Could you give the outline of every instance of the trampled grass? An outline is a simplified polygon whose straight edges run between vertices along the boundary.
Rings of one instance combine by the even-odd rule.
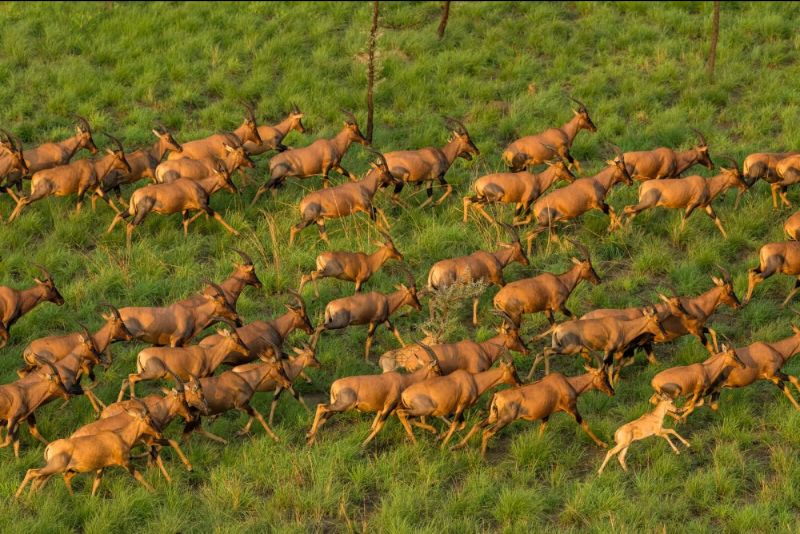
[[[274,444],[261,430],[224,448],[196,436],[185,449],[196,469],[188,474],[170,452],[165,453],[175,483],[168,485],[153,468],[144,474],[158,491],[151,495],[122,472],[108,472],[99,498],[88,499],[88,477],[78,477],[75,498],[56,479],[31,500],[11,498],[26,469],[42,463],[42,447],[23,432],[23,458],[0,450],[0,513],[8,530],[24,531],[439,531],[738,531],[798,531],[800,416],[775,387],[762,382],[744,390],[725,391],[719,413],[701,408],[679,430],[693,446],[678,457],[659,439],[633,445],[627,475],[612,463],[601,478],[594,474],[604,455],[565,414],[554,417],[543,438],[535,425],[516,422],[495,439],[485,462],[475,449],[443,453],[427,435],[414,448],[393,420],[370,449],[359,448],[372,418],[351,412],[325,425],[313,450],[303,444],[311,419],[288,395],[278,410],[276,430],[282,441]],[[473,162],[457,161],[447,178],[457,189],[450,201],[435,209],[403,211],[379,197],[393,223],[392,234],[421,285],[433,261],[495,246],[498,234],[479,218],[461,223],[460,200],[476,177],[501,168],[500,151],[510,140],[570,119],[568,92],[586,102],[600,132],[579,134],[573,152],[591,173],[601,167],[609,140],[627,150],[692,145],[691,125],[706,133],[713,157],[800,147],[796,90],[800,41],[794,26],[800,7],[789,3],[723,3],[716,80],[704,72],[712,3],[454,3],[445,40],[436,39],[439,3],[381,3],[375,146],[384,151],[445,143],[441,114],[463,118],[483,154]],[[365,118],[366,43],[371,11],[369,3],[124,3],[0,4],[0,124],[21,136],[26,146],[70,135],[73,112],[135,147],[150,143],[152,121],[161,119],[183,142],[240,124],[242,99],[257,101],[260,119],[277,119],[294,101],[304,110],[311,134],[291,133],[286,142],[296,147],[339,131],[342,106]],[[75,216],[73,199],[49,199],[31,206],[14,225],[0,225],[0,284],[28,285],[34,260],[50,267],[67,302],[62,308],[44,304],[16,325],[0,362],[2,382],[14,380],[22,347],[37,337],[100,323],[95,307],[105,300],[121,306],[168,303],[200,289],[203,277],[226,277],[238,246],[256,256],[263,292],[246,289],[238,305],[246,321],[275,316],[323,247],[310,227],[293,249],[286,246],[301,194],[321,185],[314,179],[290,185],[251,209],[252,185],[238,198],[222,192],[212,202],[243,235],[235,240],[211,222],[200,220],[184,240],[178,219],[152,216],[137,230],[132,251],[125,250],[123,231],[105,235],[112,213],[103,205]],[[758,183],[735,211],[732,193],[716,205],[731,238],[722,241],[710,220],[700,212],[678,233],[679,213],[656,210],[638,216],[630,229],[608,236],[606,216],[594,211],[564,231],[589,246],[603,284],[579,287],[568,304],[574,312],[649,302],[670,284],[686,295],[709,288],[718,263],[732,271],[740,296],[760,244],[783,239],[781,225],[790,210],[772,211],[767,186]],[[651,377],[663,367],[701,360],[705,350],[689,338],[659,349],[660,365],[629,367],[613,399],[589,392],[578,405],[596,433],[608,441],[617,427],[647,411]],[[792,281],[778,275],[757,288],[753,301],[738,313],[723,307],[711,323],[736,345],[788,336],[792,310],[778,308]],[[311,400],[323,400],[334,378],[378,370],[361,359],[365,328],[323,334],[314,385],[298,386]],[[64,410],[50,404],[38,417],[43,434],[52,440],[93,419],[88,402],[77,398]],[[540,242],[529,267],[510,266],[507,280],[567,268],[572,250]],[[376,231],[361,217],[328,223],[333,249],[362,250]],[[141,345],[114,345],[114,365],[100,377],[99,396],[113,400]],[[468,305],[460,311],[465,321],[448,332],[448,339],[491,336],[491,287],[480,302],[486,319],[477,332],[467,325]],[[320,300],[304,290],[315,323],[328,300],[350,293],[350,284],[322,280]],[[396,321],[405,337],[418,340],[424,314],[412,313]],[[230,414],[208,425],[213,432],[230,438],[245,420]],[[366,286],[387,291],[404,276],[386,269]],[[344,167],[362,173],[369,156],[357,146],[346,157]],[[609,200],[617,209],[636,200],[635,187],[615,189]],[[397,346],[391,334],[379,328],[375,353]],[[562,357],[555,368],[571,375],[581,370],[578,361]],[[542,317],[526,321],[526,338],[546,326]],[[416,206],[425,196],[412,188],[406,199]],[[9,215],[11,201],[0,197],[0,212]],[[251,175],[264,179],[267,159]],[[796,375],[800,364],[792,361],[786,369]],[[268,410],[268,395],[255,403]]]

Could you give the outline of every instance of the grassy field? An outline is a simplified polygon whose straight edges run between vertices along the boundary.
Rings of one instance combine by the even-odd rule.
[[[566,415],[555,416],[542,438],[536,425],[516,422],[495,439],[485,462],[475,449],[441,452],[428,435],[414,448],[394,419],[369,449],[360,449],[372,417],[353,413],[337,417],[324,427],[313,450],[303,444],[312,419],[288,395],[278,410],[275,444],[260,430],[223,448],[196,435],[185,449],[196,469],[188,474],[173,454],[165,452],[175,482],[169,486],[154,468],[144,474],[157,490],[150,495],[123,472],[109,471],[98,498],[89,499],[89,477],[77,478],[74,498],[57,478],[34,498],[12,499],[26,468],[41,465],[43,447],[23,431],[23,456],[17,461],[9,448],[0,451],[0,514],[4,530],[109,532],[246,531],[611,531],[768,532],[800,530],[800,416],[773,385],[761,383],[744,390],[725,391],[719,412],[701,408],[679,429],[693,447],[676,457],[663,441],[654,439],[633,445],[627,475],[612,463],[601,478],[594,474],[604,455]],[[444,144],[447,134],[440,115],[462,117],[483,154],[473,162],[457,161],[447,178],[457,188],[450,201],[435,209],[401,211],[379,196],[393,223],[392,234],[420,284],[434,261],[495,246],[498,234],[482,220],[461,223],[460,201],[476,177],[501,168],[500,152],[513,139],[570,119],[568,92],[585,101],[600,132],[579,134],[572,153],[593,173],[608,157],[605,140],[628,150],[693,145],[692,126],[706,133],[713,157],[800,147],[796,93],[799,6],[791,3],[723,3],[716,80],[709,81],[705,69],[712,3],[454,3],[445,40],[436,39],[440,3],[381,3],[374,146],[384,151]],[[21,136],[26,146],[71,135],[73,112],[86,116],[97,131],[108,130],[133,148],[152,143],[152,121],[162,120],[182,142],[239,125],[242,99],[257,101],[260,119],[276,120],[295,102],[305,111],[309,135],[290,134],[285,142],[296,147],[339,131],[343,106],[365,119],[366,42],[371,12],[369,3],[113,3],[0,4],[0,124]],[[124,249],[124,232],[103,233],[113,215],[104,204],[75,216],[73,200],[51,199],[36,203],[12,225],[0,224],[0,285],[29,285],[35,261],[49,266],[66,300],[64,307],[44,304],[13,327],[11,343],[0,352],[0,380],[13,381],[23,346],[40,336],[77,329],[77,320],[98,327],[97,304],[150,305],[173,302],[203,287],[202,278],[223,279],[239,246],[254,254],[264,290],[245,289],[238,308],[245,321],[274,317],[323,247],[309,228],[291,250],[286,245],[300,196],[321,184],[316,178],[289,186],[251,208],[252,184],[239,198],[222,192],[212,202],[243,235],[235,240],[212,222],[200,220],[186,240],[175,217],[151,217],[138,229],[131,251]],[[790,210],[772,211],[767,186],[760,182],[734,210],[732,192],[716,204],[730,237],[723,241],[707,216],[695,213],[684,233],[678,231],[679,213],[656,210],[640,215],[629,229],[607,236],[607,217],[593,211],[563,232],[589,245],[602,285],[581,285],[568,303],[573,312],[650,302],[671,284],[690,296],[709,288],[718,263],[730,269],[741,297],[761,243],[783,239],[781,227]],[[695,339],[659,348],[660,365],[629,367],[613,398],[590,392],[579,400],[581,412],[601,439],[609,441],[617,427],[649,410],[650,378],[664,367],[701,360],[706,353]],[[789,336],[793,310],[778,308],[792,281],[780,275],[759,286],[751,303],[739,312],[723,307],[711,323],[737,346]],[[314,403],[325,399],[329,384],[338,377],[378,371],[362,357],[365,328],[323,334],[314,384],[298,386]],[[50,439],[65,436],[94,417],[86,399],[76,399],[62,411],[56,402],[40,411],[40,429]],[[360,216],[328,224],[333,249],[362,250],[376,231]],[[540,240],[529,267],[510,266],[508,280],[567,268],[572,247],[545,249]],[[102,375],[98,395],[112,401],[142,345],[114,345],[114,365]],[[304,290],[313,321],[319,322],[325,302],[350,293],[351,285],[330,280],[321,282],[321,299]],[[448,340],[493,335],[492,317],[473,332],[464,306],[461,321],[447,330]],[[423,314],[412,313],[396,321],[406,339],[419,339]],[[229,438],[245,418],[230,414],[208,428]],[[366,287],[387,290],[404,278],[396,271],[383,271]],[[357,146],[345,157],[345,168],[362,173],[369,156]],[[621,187],[609,199],[617,209],[636,200],[635,187]],[[380,328],[374,355],[397,345],[391,334]],[[561,358],[554,367],[570,375],[581,371],[577,359]],[[525,322],[525,339],[545,328],[543,316]],[[425,195],[406,189],[410,204],[419,204]],[[487,312],[496,289],[489,289],[480,304]],[[7,217],[13,203],[0,197],[0,213]],[[263,178],[268,159],[262,158],[254,175]],[[268,410],[269,396],[261,396],[255,406]],[[800,362],[792,362],[786,371],[800,373]]]

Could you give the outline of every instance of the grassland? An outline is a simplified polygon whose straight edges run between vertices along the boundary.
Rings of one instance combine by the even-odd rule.
[[[800,507],[800,416],[773,385],[758,384],[745,390],[725,392],[719,413],[701,409],[678,430],[693,443],[688,452],[676,457],[661,440],[638,443],[630,452],[628,475],[613,464],[601,478],[594,475],[603,453],[565,416],[555,416],[543,438],[535,425],[516,423],[499,435],[484,462],[476,451],[442,452],[428,439],[412,447],[394,420],[367,451],[359,448],[371,420],[358,414],[342,415],[324,428],[314,449],[303,446],[310,419],[291,398],[284,400],[277,417],[278,444],[259,431],[224,448],[195,437],[186,450],[196,470],[187,474],[174,456],[169,463],[175,482],[169,486],[153,468],[145,474],[158,490],[151,495],[122,473],[108,473],[100,497],[90,500],[84,480],[73,498],[57,479],[36,497],[15,502],[12,496],[25,470],[42,462],[42,447],[24,434],[22,459],[0,450],[0,515],[5,530],[33,532],[344,531],[665,531],[797,532]],[[382,151],[442,144],[447,136],[440,115],[463,117],[483,154],[474,162],[457,161],[447,178],[457,187],[453,199],[437,209],[401,211],[382,199],[394,224],[392,234],[420,282],[434,260],[495,246],[497,232],[478,219],[462,225],[458,200],[476,177],[500,168],[499,152],[512,139],[568,120],[567,91],[586,101],[600,133],[579,135],[573,153],[593,172],[607,157],[605,139],[631,151],[660,145],[690,147],[692,125],[708,136],[712,156],[800,147],[796,93],[799,39],[795,26],[800,7],[790,3],[723,3],[717,74],[712,83],[704,71],[712,3],[454,3],[445,40],[436,39],[439,3],[381,3],[375,144]],[[19,134],[28,145],[70,135],[72,112],[87,116],[97,130],[109,130],[131,147],[151,143],[150,125],[159,118],[183,141],[239,124],[241,99],[256,100],[262,117],[277,118],[295,101],[305,112],[313,134],[291,134],[286,143],[297,146],[338,131],[341,107],[353,108],[364,119],[368,3],[120,3],[0,4],[0,124]],[[74,216],[72,201],[60,199],[38,202],[11,226],[0,225],[0,284],[28,284],[34,260],[50,267],[67,301],[63,308],[45,304],[14,326],[11,343],[0,353],[0,380],[12,381],[22,347],[38,336],[75,329],[78,320],[98,326],[97,303],[141,305],[173,302],[202,287],[202,278],[227,276],[235,245],[253,252],[265,290],[245,290],[238,309],[246,321],[274,316],[322,247],[311,228],[292,250],[286,246],[298,199],[319,179],[291,185],[251,209],[252,186],[240,198],[221,193],[213,202],[244,236],[234,240],[212,223],[200,221],[185,240],[176,219],[152,216],[140,229],[131,252],[125,250],[123,233],[103,234],[112,214],[104,205]],[[602,285],[580,286],[569,303],[574,312],[653,301],[655,291],[671,284],[687,295],[708,289],[716,263],[728,266],[741,293],[761,243],[782,239],[781,224],[790,211],[773,212],[765,184],[758,184],[734,211],[732,193],[716,208],[731,236],[722,241],[709,218],[696,213],[685,232],[678,232],[679,214],[661,210],[639,216],[630,230],[607,236],[605,216],[593,211],[565,232],[590,246]],[[598,434],[608,441],[616,427],[648,410],[649,378],[667,365],[698,361],[705,353],[695,340],[685,339],[659,350],[660,365],[629,368],[613,399],[594,392],[581,397],[580,410]],[[777,308],[792,282],[777,276],[760,286],[752,302],[738,313],[724,307],[714,318],[713,326],[737,345],[787,336],[793,312]],[[336,377],[377,371],[361,358],[365,329],[324,334],[314,385],[299,387],[317,402]],[[79,398],[63,410],[48,405],[39,417],[42,433],[54,440],[93,419],[88,403]],[[363,218],[329,223],[333,249],[362,249],[375,231]],[[529,267],[510,266],[508,280],[566,268],[571,250],[539,247]],[[141,346],[117,346],[114,366],[102,376],[98,395],[111,401]],[[350,285],[325,280],[319,301],[306,289],[315,322],[326,301],[349,293]],[[463,320],[448,331],[449,340],[492,335],[489,320],[474,333]],[[229,415],[209,425],[213,432],[230,437],[244,419]],[[414,339],[423,316],[414,313],[397,321],[404,336]],[[365,170],[367,154],[354,148],[345,159],[347,169]],[[388,290],[402,276],[382,271],[368,287]],[[618,208],[636,199],[635,187],[614,191],[610,202]],[[395,347],[392,335],[379,329],[377,350]],[[578,362],[565,358],[555,366],[566,373],[579,372]],[[541,331],[545,322],[539,317],[525,324],[527,335]],[[495,290],[488,290],[480,305],[487,310]],[[11,202],[0,198],[0,213],[9,214]],[[800,362],[786,367],[791,374],[800,373]],[[254,175],[265,176],[265,158]]]

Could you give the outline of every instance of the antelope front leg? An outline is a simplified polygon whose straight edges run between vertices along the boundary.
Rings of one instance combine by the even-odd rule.
[[[407,434],[414,445],[417,445],[417,442],[413,433],[413,430],[407,418],[407,415],[405,410],[400,409],[395,412],[398,418],[405,429]]]
[[[216,220],[230,233],[238,237],[240,233],[228,224],[222,217],[219,213],[209,209],[209,214]]]
[[[662,432],[673,435],[681,441],[686,447],[690,447],[691,446],[689,442],[682,437],[679,433],[673,429],[669,428],[664,428],[663,427]]]
[[[656,434],[660,437],[661,437],[666,440],[675,453],[679,456],[680,452],[671,440],[667,434],[662,431]]]
[[[727,234],[725,231],[719,218],[711,205],[705,206],[705,212],[711,217],[721,234],[722,234],[723,238],[727,239]]]
[[[395,326],[388,320],[384,322],[384,325],[391,330],[398,341],[401,345],[403,347],[407,346],[406,345],[404,341],[400,335],[399,332]]]
[[[457,427],[461,421],[463,411],[461,409],[454,414],[453,419],[448,432],[446,436],[445,436],[441,445],[441,448],[444,449],[451,438]]]
[[[438,200],[435,205],[441,205],[448,196],[452,193],[453,189],[452,185],[446,182],[443,175],[438,178],[441,186],[445,186],[445,192]]]
[[[243,407],[243,411],[244,411],[249,415],[256,418],[268,434],[275,442],[280,441],[278,437],[272,430],[264,419],[260,412],[248,404],[248,405]]]
[[[365,344],[365,353],[364,355],[365,361],[369,361],[369,354],[370,350],[373,340],[373,336],[377,326],[374,322],[369,323],[367,336]]]

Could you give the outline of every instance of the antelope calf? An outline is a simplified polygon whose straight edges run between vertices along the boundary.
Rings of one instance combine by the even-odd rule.
[[[282,141],[290,131],[294,130],[304,134],[306,130],[302,123],[305,114],[294,104],[292,104],[292,109],[285,119],[274,125],[262,125],[258,127],[259,135],[263,143],[259,144],[249,141],[244,144],[246,151],[251,155],[258,155],[271,150],[276,150],[282,152],[289,149]]]
[[[391,372],[375,375],[351,376],[335,380],[330,389],[330,401],[326,404],[318,404],[312,427],[306,436],[308,446],[313,445],[320,428],[336,414],[352,410],[376,414],[370,429],[370,433],[362,443],[362,447],[366,446],[382,428],[388,418],[400,402],[402,392],[411,385],[441,374],[437,361],[433,356],[431,361],[424,367],[410,374]]]
[[[314,334],[314,328],[307,314],[304,301],[300,295],[290,289],[294,303],[285,304],[287,311],[273,320],[267,321],[255,321],[236,329],[236,333],[249,350],[242,352],[232,351],[223,363],[230,365],[237,365],[257,360],[260,353],[268,350],[273,346],[281,347],[289,333],[299,328],[309,335]],[[212,347],[223,341],[223,337],[215,334],[207,337],[200,341],[199,346],[204,347]]]
[[[458,370],[444,376],[433,377],[411,385],[404,389],[401,395],[401,401],[395,412],[405,429],[413,444],[417,444],[408,418],[433,416],[442,417],[453,415],[448,432],[443,438],[441,448],[445,447],[459,424],[464,422],[463,411],[474,405],[483,393],[502,384],[517,386],[522,384],[518,376],[513,361],[501,361],[500,366],[475,374],[462,370]],[[435,428],[424,423],[415,423],[423,428],[436,432]]]
[[[153,488],[133,466],[130,460],[130,452],[132,445],[143,435],[148,434],[155,437],[160,437],[160,432],[155,428],[147,414],[134,410],[125,412],[133,419],[123,436],[114,431],[105,431],[90,435],[56,440],[45,448],[44,455],[46,466],[36,469],[29,469],[15,495],[18,499],[27,485],[32,480],[31,493],[42,488],[53,475],[62,473],[68,490],[72,496],[71,480],[77,473],[95,472],[91,495],[95,495],[100,484],[105,468],[115,466],[123,467],[141,484],[152,493]]]
[[[316,270],[301,277],[298,291],[302,291],[305,284],[309,281],[313,282],[315,295],[319,297],[317,279],[329,277],[355,282],[355,293],[359,292],[363,283],[369,280],[373,274],[379,270],[387,260],[393,259],[403,261],[403,255],[398,251],[391,238],[387,233],[381,231],[384,242],[373,241],[373,245],[378,247],[378,250],[369,255],[361,252],[324,252],[316,257]]]
[[[477,210],[490,223],[497,223],[496,219],[489,215],[484,209],[483,205],[501,203],[516,204],[514,224],[526,224],[530,222],[530,210],[533,203],[557,181],[562,180],[571,183],[576,179],[564,162],[560,160],[554,163],[545,162],[549,167],[541,173],[534,173],[523,171],[500,173],[486,175],[476,180],[473,186],[476,195],[470,196],[465,196],[463,200],[463,222],[466,223],[470,206]],[[527,219],[518,221],[517,218],[527,216]]]
[[[189,307],[176,303],[166,307],[126,307],[119,310],[121,316],[127,329],[136,340],[158,346],[181,347],[214,322],[222,321],[234,326],[241,326],[241,321],[234,307],[229,304],[222,289],[213,283],[215,294],[204,295],[204,303]]]
[[[418,297],[415,283],[410,273],[406,272],[411,287],[402,284],[396,285],[396,291],[389,294],[374,292],[359,294],[330,301],[325,307],[324,322],[315,329],[313,346],[316,346],[316,342],[323,331],[328,330],[342,329],[352,325],[368,325],[368,329],[364,354],[365,360],[369,360],[369,353],[373,340],[374,332],[379,324],[383,324],[392,331],[400,344],[405,345],[397,329],[392,324],[390,318],[400,307],[407,305],[417,310],[421,310],[421,304]]]
[[[689,397],[680,410],[681,419],[685,421],[689,414],[704,403],[704,398],[720,388],[731,368],[745,369],[745,365],[739,358],[735,351],[723,344],[721,352],[718,356],[710,358],[701,363],[697,363],[686,366],[678,366],[667,369],[656,374],[651,381],[651,385],[657,394],[668,397],[674,400],[681,396]],[[655,394],[650,402],[655,402]]]
[[[325,219],[339,218],[362,212],[367,214],[373,222],[377,224],[377,214],[380,214],[385,225],[390,226],[383,212],[373,205],[373,199],[379,187],[384,187],[392,183],[396,183],[397,179],[390,173],[388,165],[384,157],[376,151],[371,151],[378,157],[378,163],[373,163],[372,168],[361,181],[341,184],[337,186],[312,192],[304,197],[299,204],[299,210],[301,214],[301,222],[291,228],[289,244],[293,243],[296,235],[311,224],[317,224],[321,240],[329,243],[325,224]]]
[[[128,210],[117,214],[106,232],[111,233],[118,222],[131,217],[135,217],[127,224],[126,235],[128,247],[130,247],[133,231],[144,219],[151,212],[167,215],[177,213],[182,213],[184,234],[188,236],[188,226],[200,216],[206,214],[218,222],[230,233],[239,236],[238,232],[224,221],[221,215],[210,207],[210,196],[222,188],[232,193],[239,193],[236,187],[231,180],[230,173],[219,161],[218,166],[208,178],[198,181],[179,179],[172,183],[148,185],[135,191],[131,196]],[[191,219],[188,215],[190,211],[198,212]]]
[[[175,160],[185,158],[199,160],[225,157],[227,150],[224,145],[231,142],[229,133],[217,133],[205,138],[183,143],[183,150],[179,152],[173,152],[168,155],[168,160]],[[244,104],[245,110],[245,117],[241,125],[232,132],[242,143],[250,142],[260,146],[262,142],[252,105]]]
[[[608,167],[599,173],[591,177],[578,179],[564,187],[545,194],[534,203],[532,210],[537,226],[534,230],[530,231],[527,237],[528,247],[528,254],[530,255],[533,241],[537,235],[545,230],[549,230],[550,240],[559,240],[555,231],[557,222],[574,219],[592,209],[598,209],[610,217],[609,231],[619,223],[615,212],[606,202],[606,197],[611,188],[618,183],[631,184],[624,157],[617,147],[613,147],[617,154],[614,160],[607,161]]]
[[[507,284],[500,289],[493,299],[494,308],[507,314],[516,326],[520,326],[523,314],[544,312],[551,325],[555,323],[553,313],[557,309],[569,318],[573,317],[572,312],[566,308],[566,302],[572,292],[580,281],[587,280],[596,285],[601,281],[594,269],[591,262],[588,249],[579,243],[572,241],[582,254],[583,258],[572,257],[573,267],[569,270],[558,275],[546,273],[530,278],[518,280]]]
[[[675,178],[694,165],[699,164],[703,165],[710,169],[714,169],[714,164],[710,157],[708,143],[701,132],[694,130],[698,138],[698,144],[691,149],[684,151],[676,151],[670,148],[662,147],[647,151],[627,152],[624,155],[627,167],[631,178],[638,181],[669,178]]]
[[[132,172],[121,143],[115,138],[106,134],[116,145],[116,150],[106,149],[108,156],[95,161],[85,160],[80,160],[56,167],[41,170],[33,174],[31,178],[31,194],[26,197],[20,197],[17,201],[17,206],[9,217],[9,222],[15,220],[24,208],[34,202],[50,196],[67,196],[75,193],[77,197],[76,213],[80,213],[84,196],[91,189],[107,202],[116,211],[115,207],[102,190],[102,182],[106,175],[113,170],[118,170],[128,173]]]
[[[425,207],[433,201],[433,182],[438,180],[441,186],[446,188],[445,193],[437,200],[435,205],[441,204],[452,192],[452,187],[445,179],[445,175],[456,159],[461,157],[469,161],[473,156],[478,156],[480,152],[473,142],[465,126],[460,121],[450,118],[446,118],[446,124],[451,130],[452,136],[446,145],[440,149],[435,147],[429,147],[417,150],[389,152],[385,154],[387,165],[393,177],[397,180],[392,200],[397,201],[400,193],[407,182],[419,185],[427,182],[427,200],[421,204],[419,208]]]
[[[168,160],[159,164],[155,170],[155,183],[170,183],[182,178],[197,181],[202,181],[212,176],[215,170],[223,166],[231,175],[241,168],[253,168],[255,164],[248,155],[246,150],[237,137],[233,134],[229,134],[230,141],[222,143],[226,151],[224,156],[220,158],[216,157],[199,159],[184,158],[175,160]]]
[[[369,144],[359,129],[356,117],[350,111],[342,110],[347,117],[342,130],[333,139],[320,139],[305,147],[292,149],[280,153],[271,159],[269,164],[270,172],[270,180],[261,186],[257,191],[251,205],[255,204],[267,190],[279,188],[287,178],[294,177],[302,179],[322,174],[323,187],[327,189],[329,182],[329,172],[334,170],[353,181],[357,178],[341,166],[341,161],[352,143],[356,142],[363,145]]]
[[[201,378],[213,375],[216,370],[232,352],[242,352],[248,350],[236,333],[225,330],[218,330],[218,334],[223,336],[223,341],[209,348],[200,346],[178,347],[151,347],[138,352],[136,363],[136,373],[131,373],[123,382],[117,400],[122,400],[126,386],[129,386],[131,398],[135,398],[135,384],[140,381],[154,380],[176,376],[186,382],[190,376]]]
[[[0,323],[5,334],[0,336],[0,349],[6,344],[12,326],[21,318],[42,302],[52,302],[59,306],[64,305],[64,299],[58,290],[52,277],[48,271],[37,264],[38,269],[42,272],[44,279],[34,278],[36,285],[26,289],[19,290],[6,286],[0,286]]]
[[[465,447],[473,435],[482,430],[481,456],[485,457],[488,441],[502,429],[518,419],[529,421],[542,420],[538,435],[542,435],[552,414],[563,411],[571,415],[589,437],[600,447],[608,447],[591,430],[588,424],[579,413],[577,406],[578,397],[587,391],[598,390],[610,396],[614,396],[614,389],[610,383],[605,369],[594,369],[586,366],[587,373],[573,377],[566,377],[559,373],[551,374],[534,383],[494,393],[490,402],[488,417],[475,425],[454,449]]]
[[[751,298],[755,287],[766,279],[777,273],[785,274],[796,277],[794,286],[782,303],[784,307],[788,304],[800,288],[800,242],[795,241],[767,243],[759,249],[759,266],[748,270],[748,289],[743,304],[747,304]]]
[[[624,215],[629,223],[639,213],[647,209],[657,206],[683,210],[680,231],[684,230],[687,219],[696,208],[702,208],[712,219],[722,235],[728,238],[719,218],[713,208],[712,203],[717,197],[733,187],[737,187],[740,191],[736,201],[748,189],[748,185],[743,180],[735,161],[731,161],[732,168],[719,167],[722,173],[707,179],[697,175],[681,178],[654,180],[643,183],[639,190],[639,204],[624,207]]]
[[[681,441],[686,447],[690,447],[689,443],[673,429],[663,427],[664,419],[667,413],[674,414],[678,411],[670,397],[662,397],[654,409],[635,420],[620,427],[615,431],[614,438],[617,445],[608,451],[598,471],[598,476],[602,473],[609,460],[616,455],[623,470],[628,471],[625,459],[628,449],[632,442],[641,440],[651,436],[658,436],[664,438],[677,455],[681,453],[670,439],[669,435],[673,435]]]
[[[457,283],[464,284],[480,282],[504,287],[506,283],[503,274],[503,269],[511,263],[515,261],[525,266],[529,265],[529,260],[522,248],[519,236],[513,227],[506,225],[510,232],[512,239],[511,243],[499,243],[500,249],[495,252],[478,251],[466,256],[438,261],[431,268],[428,275],[427,289],[431,291],[443,289]],[[477,312],[479,297],[475,296],[473,300],[473,324],[477,326],[478,322]],[[431,302],[431,317],[433,314],[433,302]]]
[[[580,130],[585,129],[590,132],[596,132],[597,128],[593,122],[585,105],[576,99],[568,97],[580,106],[576,110],[572,110],[574,115],[572,119],[559,128],[550,128],[541,133],[516,140],[503,151],[502,158],[506,165],[513,171],[520,171],[556,158],[564,159],[575,166],[580,173],[580,164],[570,153],[573,142]]]

